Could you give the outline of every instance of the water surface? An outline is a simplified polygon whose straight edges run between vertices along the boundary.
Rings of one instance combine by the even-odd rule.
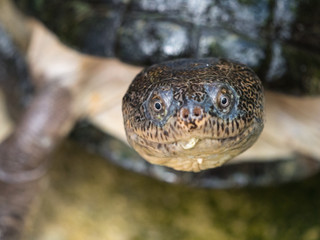
[[[304,181],[283,185],[264,188],[252,188],[225,190],[196,189],[185,186],[169,184],[130,172],[108,163],[97,155],[91,154],[72,142],[64,142],[54,157],[55,161],[49,173],[48,185],[44,190],[30,221],[27,239],[55,240],[110,239],[114,240],[121,239],[227,239],[293,239],[305,240],[320,239],[320,189],[318,185],[320,181],[320,174]]]

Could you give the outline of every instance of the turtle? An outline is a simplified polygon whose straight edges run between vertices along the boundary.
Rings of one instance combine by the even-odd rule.
[[[224,59],[204,58],[206,59],[180,59],[151,66],[139,74],[133,81],[123,99],[122,109],[127,139],[130,144],[139,154],[152,163],[171,167],[177,170],[197,172],[219,166],[246,150],[257,140],[263,128],[264,122],[264,99],[261,81],[252,70],[242,64]]]
[[[307,175],[315,169],[306,163],[299,164],[303,160],[318,159],[318,150],[313,147],[317,145],[317,132],[305,128],[315,126],[318,119],[317,108],[313,109],[314,113],[310,120],[302,119],[307,113],[297,115],[292,108],[306,109],[317,104],[317,95],[320,90],[317,70],[320,60],[317,52],[319,35],[317,29],[319,18],[317,12],[319,5],[316,1],[305,2],[301,1],[292,2],[282,1],[273,2],[265,0],[254,2],[233,1],[226,3],[219,1],[202,1],[201,6],[195,6],[192,1],[178,1],[174,3],[164,0],[154,3],[147,1],[74,1],[64,4],[59,1],[37,3],[31,0],[17,0],[16,3],[25,11],[41,20],[67,44],[77,50],[89,55],[110,59],[116,57],[133,66],[126,71],[130,80],[143,69],[132,67],[137,65],[149,66],[160,62],[178,58],[197,58],[217,56],[242,62],[254,70],[263,82],[266,89],[266,129],[256,145],[230,163],[253,162],[252,167],[256,170],[248,170],[247,164],[243,172],[238,169],[230,174],[224,172],[219,180],[218,186],[229,186],[230,178],[224,176],[238,176],[241,172],[243,184],[234,180],[234,185],[264,184]],[[106,111],[110,106],[92,106],[91,111],[104,108],[104,113],[91,113],[89,121],[81,122],[72,134],[76,139],[95,151],[110,158],[114,162],[132,170],[168,180],[164,173],[170,174],[172,182],[186,182],[193,185],[217,186],[212,181],[211,173],[206,177],[207,173],[197,174],[183,174],[163,168],[157,168],[144,162],[126,147],[112,138],[106,138],[106,132],[126,142],[125,134],[122,125],[122,118],[118,112],[110,120]],[[283,170],[288,162],[294,163],[293,168],[297,170],[285,177]],[[260,173],[272,165],[278,165],[272,167],[279,177],[270,178],[268,173]],[[284,124],[277,112],[287,116],[293,124]],[[31,75],[47,74],[39,67]],[[103,96],[105,102],[115,98],[109,93]],[[300,122],[309,122],[299,126],[300,132],[291,131]],[[124,94],[129,83],[125,87],[117,86],[118,90]],[[92,99],[98,102],[101,97],[98,93]],[[283,133],[281,138],[277,133],[281,129]],[[308,17],[302,14],[306,11],[310,13]],[[45,11],[45,9],[56,9],[56,11]],[[293,139],[291,143],[286,142],[288,138]],[[299,158],[301,161],[287,161]],[[220,174],[214,170],[214,177]],[[112,150],[104,150],[112,145]],[[268,130],[268,126],[272,126],[272,130]],[[130,156],[130,161],[125,157]],[[89,60],[85,64],[90,65]],[[227,180],[222,184],[223,179]]]
[[[38,181],[47,169],[44,159],[71,129],[76,121],[81,119],[72,135],[75,139],[126,168],[171,182],[182,182],[197,186],[216,188],[249,185],[261,185],[273,182],[282,182],[310,175],[318,170],[319,150],[315,147],[319,140],[319,97],[290,96],[277,92],[266,91],[266,122],[264,131],[259,141],[230,165],[197,173],[186,173],[146,163],[124,144],[109,135],[126,140],[120,108],[122,98],[131,81],[143,69],[131,63],[149,65],[174,58],[205,57],[216,55],[244,62],[256,71],[268,89],[284,90],[288,93],[315,95],[319,92],[319,77],[316,69],[319,62],[316,27],[317,21],[316,7],[312,8],[301,0],[291,4],[285,1],[274,4],[264,1],[257,3],[234,1],[228,4],[218,1],[204,1],[205,5],[195,8],[190,0],[186,8],[185,2],[160,1],[157,5],[147,1],[122,1],[98,2],[74,1],[71,5],[54,2],[53,6],[66,6],[66,11],[54,11],[54,16],[41,16],[32,2],[16,1],[21,6],[28,3],[33,13],[55,31],[54,21],[57,13],[70,17],[75,12],[75,21],[81,21],[81,27],[75,28],[75,22],[69,21],[70,26],[59,36],[66,41],[68,35],[74,38],[68,43],[84,53],[70,48],[60,42],[54,34],[36,20],[27,18],[13,8],[9,1],[1,1],[1,11],[6,14],[0,14],[1,30],[10,34],[1,33],[2,49],[9,73],[4,78],[23,79],[17,84],[4,83],[5,93],[10,101],[9,110],[13,118],[20,122],[16,130],[1,146],[1,155],[14,159],[24,159],[18,165],[13,161],[2,163],[2,169],[7,168],[8,172],[1,170],[2,190],[8,195],[8,199],[23,199],[22,209],[7,209],[0,223],[8,236],[18,234],[33,193],[37,192]],[[299,11],[307,9],[312,12],[306,20]],[[246,18],[236,14],[239,9],[249,14]],[[258,40],[261,36],[266,40],[261,44]],[[128,63],[118,61],[115,56]],[[80,46],[75,44],[80,39]],[[316,49],[312,54],[309,49]],[[319,3],[313,2],[314,7]]]

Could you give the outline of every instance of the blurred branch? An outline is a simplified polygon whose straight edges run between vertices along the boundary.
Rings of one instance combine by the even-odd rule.
[[[28,18],[22,14],[10,0],[0,0],[0,24],[4,29],[12,38],[13,42],[17,45],[22,52],[25,53],[27,49],[30,39],[31,33],[31,29],[29,24]]]

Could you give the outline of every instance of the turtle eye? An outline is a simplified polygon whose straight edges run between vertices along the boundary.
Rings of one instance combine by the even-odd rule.
[[[165,110],[166,106],[163,100],[160,96],[156,96],[150,100],[149,105],[150,112],[153,113],[153,114],[156,118],[163,117],[164,113],[165,115]]]
[[[229,89],[223,87],[218,91],[216,95],[216,99],[215,101],[217,105],[217,107],[225,113],[229,111],[231,107],[232,104],[233,106],[234,99],[232,93]]]
[[[220,94],[218,101],[219,107],[222,108],[227,108],[230,104],[230,96],[226,94]]]
[[[162,110],[163,106],[161,101],[159,100],[157,101],[155,101],[153,107],[156,112],[160,112]]]
[[[238,104],[238,99],[236,91],[231,87],[227,84],[221,83],[217,83],[210,85],[209,83],[206,87],[206,91],[209,96],[211,101],[210,104],[212,104],[213,113],[218,114],[216,113],[221,114],[225,116],[235,109],[235,108]]]
[[[172,107],[173,101],[172,102],[173,97],[173,93],[171,89],[167,90],[166,90],[162,88],[157,88],[152,92],[150,94],[144,103],[146,117],[151,120],[156,124],[160,125],[164,124],[166,119],[167,119],[168,114],[172,112],[173,110],[173,105]]]

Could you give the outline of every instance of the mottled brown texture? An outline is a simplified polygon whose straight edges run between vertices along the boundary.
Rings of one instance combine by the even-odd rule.
[[[179,170],[197,171],[218,166],[247,149],[253,144],[263,129],[264,105],[263,88],[259,79],[251,69],[242,64],[222,59],[206,58],[208,59],[186,59],[171,61],[151,66],[140,73],[133,81],[123,99],[123,110],[124,122],[129,143],[147,160],[153,163],[169,166]]]

